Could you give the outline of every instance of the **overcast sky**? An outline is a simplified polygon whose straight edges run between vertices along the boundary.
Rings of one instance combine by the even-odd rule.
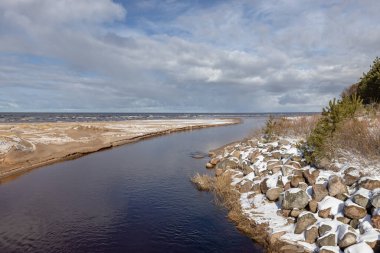
[[[274,1],[241,1],[237,0],[225,1],[122,0],[0,0],[0,111],[45,111],[140,112],[263,112],[320,111],[328,100],[339,95],[343,88],[357,81],[363,72],[367,71],[374,58],[380,55],[380,1],[302,1],[298,0]]]

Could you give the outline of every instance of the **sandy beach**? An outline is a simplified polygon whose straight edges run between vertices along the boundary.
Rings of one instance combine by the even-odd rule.
[[[167,120],[135,120],[111,122],[80,122],[34,123],[0,124],[0,182],[13,176],[17,176],[32,169],[57,162],[76,158],[86,154],[155,136],[166,134],[172,132],[208,127],[219,126],[239,123],[240,119],[171,119]]]

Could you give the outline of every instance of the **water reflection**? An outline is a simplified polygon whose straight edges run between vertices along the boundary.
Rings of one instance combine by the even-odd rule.
[[[204,164],[208,158],[195,159],[188,155],[197,152],[204,152],[245,136],[253,126],[263,124],[264,118],[247,119],[244,124],[233,126],[213,128],[173,134],[89,155],[76,160],[61,163],[35,170],[13,181],[0,185],[0,252],[191,252],[260,252],[259,248],[246,237],[238,232],[225,216],[226,212],[213,204],[213,198],[211,194],[196,191],[188,179],[197,171],[205,173]]]

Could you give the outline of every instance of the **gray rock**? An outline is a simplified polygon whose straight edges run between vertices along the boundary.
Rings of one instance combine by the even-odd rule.
[[[308,227],[311,225],[313,225],[317,220],[313,214],[311,213],[307,213],[300,216],[298,217],[294,232],[295,234],[299,234],[303,232]]]
[[[344,180],[340,177],[335,175],[329,178],[328,185],[328,189],[329,195],[334,197],[335,196],[339,194],[349,193],[348,192],[347,187],[343,181]]]
[[[353,196],[352,199],[353,202],[363,207],[364,208],[368,208],[370,205],[370,200],[366,197],[359,194],[357,194]]]
[[[326,224],[322,224],[318,229],[319,237],[325,236],[324,235],[332,230],[332,227],[331,226]]]
[[[323,237],[318,238],[317,243],[319,247],[328,246],[336,246],[336,238],[335,234],[329,234]]]
[[[318,202],[320,201],[328,195],[328,192],[326,188],[323,184],[314,184],[312,187],[313,192],[312,195],[313,199],[317,201]]]
[[[282,201],[282,208],[285,209],[293,209],[295,208],[300,209],[304,209],[308,204],[309,200],[308,196],[306,192],[300,189],[298,190],[294,190],[298,188],[294,188],[286,191],[284,193]]]

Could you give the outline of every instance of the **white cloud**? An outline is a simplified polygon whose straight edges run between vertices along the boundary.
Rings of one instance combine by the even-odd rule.
[[[30,107],[25,99],[28,95],[35,96],[35,110],[44,109],[48,103],[53,110],[68,108],[81,110],[176,111],[262,111],[319,110],[329,98],[338,95],[343,88],[358,79],[362,72],[367,70],[372,60],[380,50],[380,32],[376,27],[380,20],[375,10],[380,6],[377,1],[368,1],[364,4],[346,1],[337,1],[326,4],[320,2],[278,1],[232,1],[205,7],[183,3],[159,4],[155,1],[138,2],[138,7],[149,13],[134,19],[133,26],[127,16],[134,10],[129,10],[109,0],[2,0],[0,6],[0,89],[13,93],[11,101],[0,95],[0,110],[4,110],[9,103],[9,110],[16,107],[22,110]],[[163,19],[152,18],[160,10],[172,17]],[[37,62],[41,58],[49,62]]]

